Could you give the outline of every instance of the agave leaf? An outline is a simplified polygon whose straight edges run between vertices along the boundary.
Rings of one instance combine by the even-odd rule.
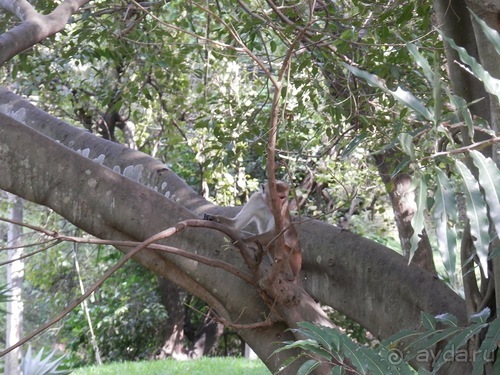
[[[488,252],[490,240],[488,219],[486,205],[480,191],[478,182],[476,180],[465,164],[458,160],[457,159],[455,164],[458,171],[462,178],[463,182],[462,186],[466,201],[466,212],[470,223],[471,233],[477,256],[479,257],[480,263],[486,277],[488,277],[488,266],[487,262],[488,258]]]
[[[33,359],[31,346],[29,346],[27,351],[23,359],[22,363],[23,375],[34,375],[57,374],[68,374],[72,371],[64,370],[58,370],[58,368],[61,364],[65,357],[64,356],[51,360],[55,354],[55,350],[50,353],[42,360],[44,349],[41,349]]]

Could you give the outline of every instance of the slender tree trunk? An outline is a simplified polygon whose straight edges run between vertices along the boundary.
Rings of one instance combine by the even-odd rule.
[[[408,173],[400,173],[394,177],[391,176],[392,171],[398,162],[396,153],[388,150],[386,154],[376,155],[374,157],[379,173],[389,195],[393,209],[403,254],[408,259],[411,247],[410,240],[414,232],[411,223],[416,210],[414,198],[414,192],[410,190],[412,178]],[[433,257],[432,250],[428,236],[425,230],[423,230],[420,241],[411,262],[432,273],[437,274]]]
[[[184,293],[178,286],[162,277],[159,277],[159,291],[162,304],[164,305],[168,313],[168,318],[165,327],[165,342],[158,355],[158,358],[162,358],[171,357],[175,359],[187,359],[187,352],[185,345],[184,324],[185,320]]]
[[[11,298],[7,305],[6,332],[6,348],[17,342],[22,338],[23,303],[21,297],[23,279],[24,279],[24,260],[17,260],[23,253],[23,248],[17,246],[21,246],[22,240],[22,227],[13,224],[9,224],[8,237],[8,247],[12,248],[8,253],[8,260],[13,262],[8,264],[7,269],[7,284],[10,291]],[[21,352],[20,347],[7,354],[5,361],[5,374],[10,375],[14,375],[21,374],[20,366]],[[11,205],[9,216],[11,220],[23,222],[23,200],[13,195],[9,194],[9,202]]]
[[[162,358],[170,357],[180,360],[199,358],[210,353],[217,344],[219,339],[223,332],[224,327],[219,323],[215,322],[210,314],[207,315],[200,327],[194,327],[190,322],[190,314],[186,312],[186,306],[184,305],[185,293],[177,286],[171,282],[163,278],[159,278],[159,290],[162,303],[167,310],[169,317],[166,323],[165,332],[166,340],[157,357]]]

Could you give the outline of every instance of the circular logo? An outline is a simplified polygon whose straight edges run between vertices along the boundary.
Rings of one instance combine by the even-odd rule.
[[[390,365],[396,365],[400,364],[403,360],[404,353],[399,349],[397,348],[391,348],[393,349],[389,349],[387,355],[387,361],[388,361]]]

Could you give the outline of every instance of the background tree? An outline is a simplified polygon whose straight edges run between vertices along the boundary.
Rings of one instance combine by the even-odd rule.
[[[7,235],[7,245],[13,249],[8,252],[7,262],[7,282],[6,286],[9,290],[9,300],[7,301],[6,316],[6,347],[13,345],[19,341],[23,335],[23,328],[24,304],[22,298],[22,289],[24,278],[24,261],[22,260],[23,250],[22,228],[15,224],[10,224]],[[11,206],[9,218],[14,221],[19,223],[23,221],[23,203],[21,199],[13,195],[9,194],[8,200]],[[5,363],[5,373],[14,374],[20,373],[20,364],[21,352],[18,348],[7,355]]]

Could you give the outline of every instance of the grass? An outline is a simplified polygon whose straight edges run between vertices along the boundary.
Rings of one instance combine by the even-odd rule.
[[[250,360],[243,358],[239,358],[227,357],[223,358],[213,357],[205,357],[197,360],[185,361],[177,361],[169,359],[165,360],[152,361],[112,363],[99,366],[95,366],[80,368],[71,373],[74,375],[173,375],[179,374],[186,375],[265,375],[271,374],[264,364],[259,360]]]

